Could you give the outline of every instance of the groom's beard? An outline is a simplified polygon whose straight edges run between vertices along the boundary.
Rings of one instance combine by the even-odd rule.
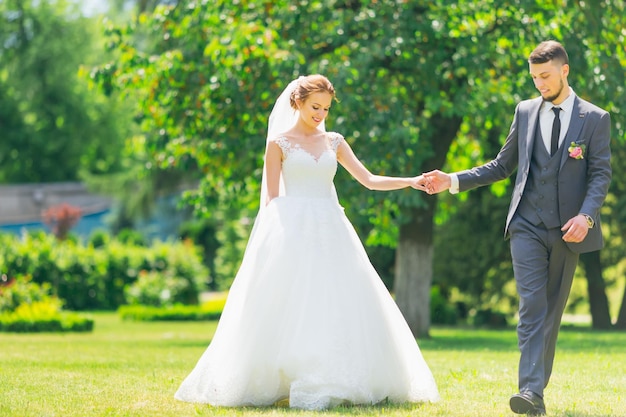
[[[560,83],[559,90],[554,94],[550,96],[544,97],[544,101],[551,102],[558,98],[562,92],[564,88],[564,84],[562,79],[561,78]]]

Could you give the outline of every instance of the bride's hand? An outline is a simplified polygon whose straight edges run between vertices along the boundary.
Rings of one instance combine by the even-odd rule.
[[[423,191],[428,192],[430,187],[430,182],[422,175],[418,175],[420,176],[413,177],[411,180],[411,187],[415,189]]]

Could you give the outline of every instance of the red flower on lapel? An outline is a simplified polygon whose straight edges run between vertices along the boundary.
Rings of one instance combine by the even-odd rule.
[[[568,149],[569,155],[570,158],[577,159],[584,159],[584,153],[586,148],[585,144],[578,144],[572,141]]]

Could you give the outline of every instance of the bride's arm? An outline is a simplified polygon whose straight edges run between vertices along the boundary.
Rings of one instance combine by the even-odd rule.
[[[425,191],[426,182],[423,176],[409,177],[396,177],[384,176],[372,174],[356,156],[347,142],[342,139],[337,148],[337,159],[341,164],[357,181],[370,190],[393,190],[411,187]]]
[[[267,145],[265,157],[265,164],[267,187],[267,194],[265,202],[266,206],[273,199],[278,196],[280,187],[279,185],[281,169],[282,169],[282,151],[277,143],[271,140]]]

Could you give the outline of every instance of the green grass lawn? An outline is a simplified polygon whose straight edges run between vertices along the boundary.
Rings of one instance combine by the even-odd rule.
[[[513,416],[508,407],[508,397],[515,392],[518,354],[514,329],[498,331],[463,329],[432,328],[432,339],[419,341],[422,351],[438,383],[442,399],[439,403],[340,408],[324,412],[306,412],[277,407],[233,409],[183,403],[172,398],[177,386],[192,368],[206,347],[216,326],[215,322],[185,322],[151,323],[124,322],[112,313],[93,314],[96,321],[94,333],[84,334],[0,334],[0,416],[36,417],[55,416],[177,416],[404,416],[461,416],[466,417]],[[561,332],[553,378],[545,394],[549,416],[592,417],[626,416],[626,333],[594,332],[578,328],[566,328]]]

